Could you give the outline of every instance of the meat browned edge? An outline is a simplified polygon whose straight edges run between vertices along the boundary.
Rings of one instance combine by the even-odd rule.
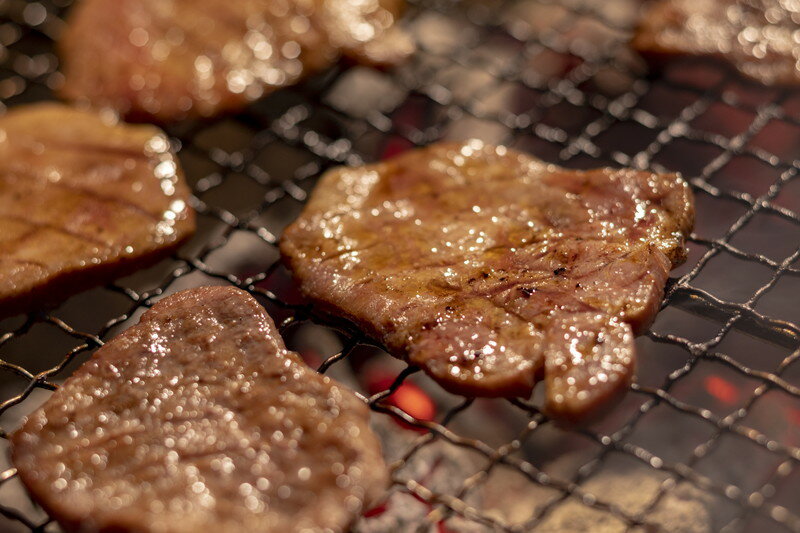
[[[286,229],[280,248],[302,291],[327,311],[350,319],[386,346],[391,353],[421,367],[447,390],[469,396],[528,396],[539,379],[545,381],[547,412],[562,420],[579,422],[605,408],[629,384],[635,365],[633,334],[646,328],[658,310],[670,268],[685,259],[684,240],[693,224],[693,200],[687,184],[675,174],[658,174],[627,169],[566,170],[503,147],[490,146],[474,140],[461,144],[442,143],[411,151],[384,162],[357,168],[336,168],[323,175],[299,219]]]
[[[310,369],[296,353],[288,351],[272,321],[261,306],[245,292],[231,287],[200,287],[168,296],[144,314],[140,322],[106,344],[11,435],[12,459],[21,479],[37,502],[68,531],[163,532],[345,532],[369,500],[381,496],[389,481],[378,440],[369,428],[369,409],[350,390]]]
[[[81,0],[68,15],[66,29],[58,44],[65,82],[60,94],[71,101],[87,101],[95,107],[112,107],[131,119],[164,122],[239,110],[249,103],[279,88],[294,84],[306,76],[330,67],[343,54],[363,63],[380,65],[398,63],[410,55],[414,48],[411,39],[394,24],[406,5],[404,0],[377,0],[373,2],[355,2],[349,0],[153,0]]]
[[[656,0],[645,5],[632,45],[639,52],[658,66],[671,58],[682,56],[711,56],[726,60],[743,74],[762,83],[772,85],[800,85],[800,46],[797,40],[800,30],[800,4],[778,0]]]
[[[0,316],[28,311],[149,265],[171,253],[195,232],[195,215],[189,204],[189,190],[166,135],[153,126],[132,126],[119,123],[111,118],[57,104],[47,103],[12,108],[0,121],[0,291]]]

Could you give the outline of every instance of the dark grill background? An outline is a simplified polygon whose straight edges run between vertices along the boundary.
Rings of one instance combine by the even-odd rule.
[[[644,65],[625,47],[638,1],[460,2],[415,0],[403,23],[416,37],[420,51],[409,64],[388,72],[343,64],[298,86],[275,93],[239,115],[169,127],[194,192],[200,227],[196,238],[171,259],[113,284],[75,296],[54,311],[0,321],[0,427],[8,433],[97,347],[129,324],[158,298],[186,287],[230,282],[255,294],[280,325],[289,346],[368,397],[394,471],[393,496],[358,524],[357,531],[751,531],[800,531],[800,304],[800,179],[800,94],[747,82],[717,62],[685,58],[648,79]],[[568,167],[629,166],[682,172],[697,193],[697,223],[687,263],[672,273],[664,308],[649,333],[639,339],[640,377],[624,401],[604,419],[580,431],[558,428],[537,410],[538,400],[470,400],[445,394],[418,371],[392,359],[347,326],[326,324],[299,296],[278,260],[276,244],[283,227],[297,216],[319,173],[332,166],[375,161],[416,145],[471,137],[505,144]],[[0,108],[52,98],[50,88],[60,82],[52,47],[66,2],[0,1]],[[27,498],[5,456],[0,461],[0,531],[58,530]],[[397,408],[416,386],[429,393],[438,407],[434,423],[417,420]]]

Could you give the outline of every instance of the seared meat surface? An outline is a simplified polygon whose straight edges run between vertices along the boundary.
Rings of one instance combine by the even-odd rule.
[[[648,325],[658,310],[670,267],[684,260],[684,240],[693,223],[693,199],[685,182],[675,175],[660,175],[642,171],[602,169],[584,172],[566,170],[508,149],[471,141],[464,144],[440,144],[407,153],[388,161],[359,168],[336,168],[322,177],[300,218],[287,228],[280,247],[303,292],[332,313],[342,314],[382,341],[393,354],[420,366],[450,392],[476,396],[528,396],[538,379],[546,382],[547,410],[554,416],[578,422],[603,407],[628,385],[635,363],[632,333]]]
[[[766,84],[785,85],[800,85],[800,4],[777,0],[657,0],[647,6],[632,45],[645,55],[658,60],[678,55],[709,55],[725,59],[746,76]]]
[[[134,119],[166,121],[239,110],[248,103],[278,88],[293,84],[306,75],[329,67],[343,54],[370,64],[391,64],[401,60],[413,51],[412,40],[393,25],[405,5],[403,0],[352,1],[340,0],[80,0],[68,18],[68,24],[60,42],[60,53],[65,79],[62,95],[71,100],[87,100],[95,106],[109,106]]]
[[[266,311],[247,293],[231,287],[201,287],[166,297],[143,315],[140,322],[106,344],[11,436],[12,458],[21,479],[35,499],[69,531],[162,532],[344,532],[371,498],[381,495],[389,481],[378,441],[369,428],[369,409],[351,391],[307,367],[296,353],[288,351]]]
[[[166,136],[155,127],[124,125],[98,115],[55,104],[40,104],[16,108],[0,119],[0,284],[0,316],[17,313],[131,272],[166,255],[190,237],[194,230],[194,212],[187,206],[189,191]]]

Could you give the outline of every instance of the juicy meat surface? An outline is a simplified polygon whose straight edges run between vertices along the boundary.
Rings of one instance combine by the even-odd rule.
[[[165,122],[188,117],[209,116],[222,112],[232,112],[276,89],[293,84],[305,76],[331,66],[343,54],[367,64],[392,64],[401,61],[414,50],[409,37],[394,25],[404,6],[403,0],[81,0],[69,15],[65,31],[59,43],[65,83],[61,94],[68,99],[111,107],[131,118]]]
[[[505,148],[470,141],[464,144],[439,144],[409,152],[388,161],[359,168],[337,168],[322,176],[300,218],[286,229],[280,248],[302,291],[329,311],[346,316],[385,344],[391,353],[419,366],[449,391],[470,396],[528,396],[537,381],[544,378],[548,411],[556,417],[577,422],[600,409],[628,385],[635,363],[632,333],[646,327],[657,313],[670,267],[684,260],[684,240],[693,223],[693,200],[687,184],[676,175],[609,169],[572,172]]]
[[[773,85],[800,85],[800,45],[797,40],[800,30],[800,4],[778,0],[657,0],[646,7],[632,45],[645,55],[658,60],[679,55],[705,55],[723,58],[745,75],[763,83]]]
[[[188,205],[189,191],[166,136],[155,127],[125,125],[95,114],[56,104],[37,104],[13,109],[0,119],[0,292],[0,316],[22,312],[131,272],[168,254],[191,236],[195,228],[194,214]]]
[[[233,287],[201,287],[166,297],[143,315],[140,322],[103,346],[11,436],[12,458],[21,479],[35,499],[69,531],[162,532],[344,532],[371,498],[381,495],[389,481],[378,440],[369,428],[369,409],[350,390],[309,368],[296,353],[287,350],[270,317],[250,295]]]

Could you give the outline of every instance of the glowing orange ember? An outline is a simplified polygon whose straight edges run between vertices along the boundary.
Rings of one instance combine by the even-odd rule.
[[[403,382],[385,401],[390,404],[393,405],[418,420],[425,421],[430,421],[434,419],[436,412],[436,407],[434,401],[420,387],[413,383],[409,382]],[[369,380],[369,390],[373,394],[390,388],[395,378],[393,375],[388,375],[382,374]],[[402,423],[403,427],[419,430],[419,428],[412,427]]]
[[[800,409],[793,408],[789,408],[790,412],[790,419],[792,423],[798,426],[800,426]]]
[[[393,157],[410,149],[413,145],[409,142],[404,139],[400,138],[393,137],[387,144],[382,155],[382,159],[385,159]]]
[[[363,513],[363,518],[370,518],[380,516],[386,512],[388,508],[388,502],[384,502],[379,505]]]
[[[443,521],[439,521],[437,525],[438,529],[438,533],[455,533],[451,529],[447,527],[445,523]]]
[[[428,395],[417,386],[410,383],[402,385],[391,398],[396,406],[415,418],[419,420],[431,421],[435,415],[435,405]]]
[[[739,398],[739,392],[737,388],[727,380],[718,376],[709,376],[705,378],[704,383],[706,391],[720,401],[727,404],[734,404]]]

